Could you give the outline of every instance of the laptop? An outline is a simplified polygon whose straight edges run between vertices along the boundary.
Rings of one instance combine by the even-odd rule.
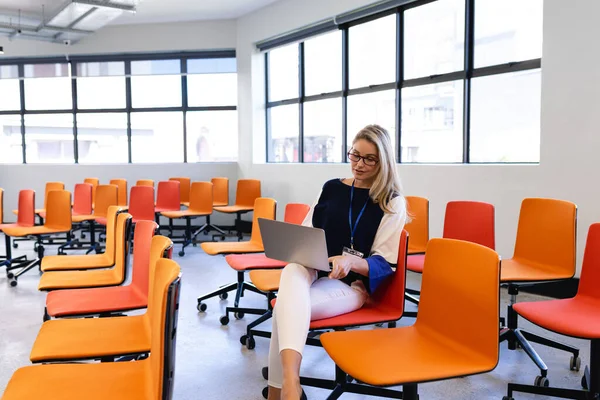
[[[325,233],[322,229],[315,228],[268,219],[258,218],[258,222],[266,256],[269,258],[290,263],[297,263],[306,267],[329,272],[331,268],[328,258]]]

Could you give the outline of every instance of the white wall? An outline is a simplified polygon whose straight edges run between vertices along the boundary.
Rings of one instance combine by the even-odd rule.
[[[4,47],[5,57],[46,56],[61,56],[67,54],[94,54],[132,52],[147,52],[222,49],[233,49],[236,45],[236,20],[231,20],[186,22],[171,24],[145,24],[108,26],[68,47],[60,44],[29,40],[19,40],[10,41],[5,37],[0,37],[0,46]]]
[[[544,0],[544,37],[542,69],[541,165],[398,165],[406,194],[429,197],[431,205],[431,235],[441,236],[444,208],[447,201],[463,199],[487,201],[496,205],[496,231],[498,252],[505,258],[512,256],[520,202],[525,197],[551,197],[574,201],[578,206],[578,269],[581,262],[588,227],[592,223],[600,220],[600,188],[593,178],[584,179],[583,174],[594,176],[600,165],[600,139],[597,114],[600,107],[600,97],[596,95],[600,82],[600,48],[595,41],[600,35],[600,26],[594,17],[600,13],[600,3],[596,0],[575,0],[568,2],[557,0]],[[238,20],[239,115],[240,137],[240,177],[254,177],[262,180],[266,195],[275,197],[279,202],[281,211],[287,202],[312,202],[326,179],[350,175],[349,167],[342,165],[264,165],[264,59],[253,47],[254,42],[372,2],[367,0],[324,1],[320,0],[283,0]],[[256,159],[252,160],[250,148],[254,148]]]

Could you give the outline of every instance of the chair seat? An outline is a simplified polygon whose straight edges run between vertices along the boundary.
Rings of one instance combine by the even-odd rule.
[[[200,244],[202,248],[208,255],[227,254],[259,253],[264,251],[264,247],[260,244],[249,241],[243,242],[205,242]]]
[[[419,273],[423,273],[423,269],[424,265],[425,255],[409,255],[407,258],[407,269],[414,272]]]
[[[172,212],[176,212],[180,210],[180,208],[166,207],[161,207],[155,206],[155,213]]]
[[[288,263],[277,260],[271,259],[262,254],[233,254],[225,257],[225,259],[229,266],[235,270],[242,271],[254,269],[284,268]]]
[[[320,338],[323,346],[335,363],[343,370],[356,379],[367,384],[382,386],[437,380],[486,372],[494,369],[497,363],[497,358],[485,357],[465,346],[456,344],[431,331],[413,325],[408,327],[385,329],[348,331],[344,332],[330,332],[322,334]]]
[[[16,223],[7,223],[5,224],[0,224],[0,231],[3,231],[4,228],[11,228],[18,227],[20,226]]]
[[[117,400],[150,400],[155,398],[152,392],[151,371],[150,359],[140,361],[111,363],[69,364],[54,364],[29,366],[19,369],[14,373],[7,386],[2,398],[4,400],[27,400],[48,398],[66,400],[102,400],[106,399]]]
[[[46,310],[48,314],[53,317],[77,316],[78,315],[92,315],[104,313],[112,313],[128,311],[146,308],[148,303],[147,295],[131,286],[114,286],[110,287],[85,289],[59,290],[48,293],[46,299]]]
[[[39,225],[41,226],[25,227],[16,226],[12,227],[6,227],[2,229],[5,234],[12,237],[23,237],[33,235],[41,235],[59,233],[65,233],[69,230],[59,229],[55,229]]]
[[[161,212],[161,213],[164,217],[174,219],[186,217],[199,217],[209,215],[212,213],[210,212],[201,213],[189,210],[173,211],[169,211]]]
[[[570,299],[552,300],[537,302],[524,302],[513,305],[514,310],[524,318],[537,325],[560,334],[583,339],[600,339],[600,299],[582,295],[578,295]]]
[[[224,207],[228,205],[228,203],[224,202],[213,202],[213,208],[218,207]]]
[[[216,206],[218,207],[213,206],[213,209],[220,212],[225,213],[231,213],[246,212],[253,211],[254,207],[252,206],[238,206],[234,205],[232,206]]]
[[[547,265],[540,264],[526,263],[513,259],[501,260],[501,283],[514,282],[526,282],[547,281],[569,279],[573,277],[575,271],[562,271]]]
[[[47,321],[43,324],[33,345],[30,355],[31,362],[42,362],[84,359],[91,359],[108,356],[118,356],[148,352],[150,348],[150,337],[145,314],[125,317],[68,319]]]
[[[85,255],[74,255],[68,256],[60,255],[46,256],[42,259],[41,266],[42,271],[65,271],[70,270],[91,269],[108,268],[114,266],[114,260],[110,259],[104,252],[103,254]]]
[[[277,291],[279,288],[280,281],[282,270],[278,269],[271,270],[254,270],[249,272],[249,278],[256,288],[263,292],[268,292]],[[273,301],[272,304],[276,304]]]
[[[100,287],[109,286],[114,286],[122,284],[124,279],[123,275],[119,275],[113,268],[106,270],[65,271],[56,271],[46,272],[42,275],[38,286],[38,290],[54,290],[61,289],[84,288]]]

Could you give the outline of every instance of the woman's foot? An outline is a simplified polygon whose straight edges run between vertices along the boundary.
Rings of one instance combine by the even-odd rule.
[[[288,381],[284,380],[281,391],[281,400],[293,400],[306,399],[306,397],[298,379]]]

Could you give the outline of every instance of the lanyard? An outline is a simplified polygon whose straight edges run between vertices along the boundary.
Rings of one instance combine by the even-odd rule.
[[[364,205],[359,213],[355,222],[353,226],[352,223],[352,207],[354,191],[354,182],[353,180],[350,197],[349,218],[348,216],[351,236],[350,239],[351,244],[351,248],[354,249],[353,244],[354,246],[354,235],[356,231],[357,226],[365,210],[369,200],[369,196],[367,196],[367,199]]]

